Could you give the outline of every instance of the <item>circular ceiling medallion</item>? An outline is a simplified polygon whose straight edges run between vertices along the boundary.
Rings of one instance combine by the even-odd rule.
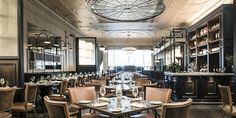
[[[95,14],[106,19],[118,21],[131,22],[140,21],[150,19],[155,17],[159,15],[165,10],[165,6],[163,0],[88,0],[87,5],[88,3],[88,8]]]

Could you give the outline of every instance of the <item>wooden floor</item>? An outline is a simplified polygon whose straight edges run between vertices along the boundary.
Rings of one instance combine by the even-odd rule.
[[[223,118],[222,106],[220,105],[191,105],[190,109],[189,116],[188,118]],[[43,118],[43,114],[39,114],[39,112],[36,117],[39,118]],[[29,117],[30,116],[32,117],[33,114],[30,113]],[[225,116],[224,118],[230,118],[226,116]]]
[[[190,107],[189,118],[223,118],[222,106],[220,105],[193,105]]]

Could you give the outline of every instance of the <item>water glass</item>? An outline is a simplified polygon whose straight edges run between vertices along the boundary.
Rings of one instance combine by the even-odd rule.
[[[0,81],[1,86],[3,87],[4,83],[5,83],[5,79],[3,78],[1,78]]]
[[[103,97],[106,93],[106,89],[104,85],[101,86],[99,92],[100,90],[100,95]]]
[[[9,87],[9,83],[10,82],[6,81],[6,87]]]
[[[34,83],[35,81],[35,76],[32,76],[31,81],[31,83]]]
[[[99,92],[96,91],[96,94],[94,98],[94,104],[100,103],[99,102]]]
[[[138,87],[133,87],[132,92],[132,93],[134,96],[136,98],[139,92]]]

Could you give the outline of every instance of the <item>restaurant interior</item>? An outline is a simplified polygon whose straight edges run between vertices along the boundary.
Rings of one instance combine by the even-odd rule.
[[[234,91],[236,91],[236,60],[234,56],[236,52],[236,10],[236,0],[0,0],[0,118],[29,118],[33,117],[42,118],[156,118],[236,118],[236,101]]]

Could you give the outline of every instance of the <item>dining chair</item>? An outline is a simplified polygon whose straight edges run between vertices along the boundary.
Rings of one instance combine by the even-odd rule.
[[[135,80],[135,85],[138,86],[139,91],[144,91],[144,94],[146,94],[145,89],[147,88],[145,86],[149,85],[152,86],[151,83],[151,81],[147,79],[141,78]],[[134,97],[132,93],[132,90],[128,91],[127,90],[126,96],[130,97]]]
[[[145,95],[145,99],[149,101],[159,101],[163,103],[169,103],[172,91],[172,89],[166,88],[159,88],[147,87],[146,90]],[[134,118],[145,118],[154,117],[154,114],[152,114],[148,112],[146,113],[135,115],[131,116]],[[161,115],[161,112],[163,108],[161,107],[160,107],[156,109],[157,114],[160,118]]]
[[[54,101],[50,100],[48,96],[44,96],[44,102],[47,109],[49,118],[70,118],[69,109],[66,102],[58,101]]]
[[[49,118],[70,118],[74,117],[77,118],[78,116],[79,111],[78,110],[76,111],[71,111],[71,109],[67,102],[63,101],[57,101],[51,100],[48,96],[44,96],[44,102],[47,109]],[[87,113],[82,115],[82,118],[101,118],[98,115],[94,114]]]
[[[140,78],[135,80],[136,84],[136,86],[141,86],[140,90],[143,91],[144,91],[144,86],[142,85],[151,84],[151,81],[146,78]]]
[[[67,82],[69,81],[65,79],[63,80],[62,81],[60,85],[60,90],[59,94],[55,94],[49,95],[49,97],[51,100],[55,100],[60,101],[66,100],[66,96],[65,95],[67,91],[67,87],[69,82]]]
[[[162,104],[162,109],[161,118],[188,118],[189,110],[189,108],[192,102],[192,100],[190,97],[188,100],[181,102],[170,103],[166,103]]]
[[[231,91],[229,86],[226,86],[218,85],[221,97],[222,103],[223,103],[223,107],[224,115],[226,114],[232,116],[236,116],[236,108],[234,105],[233,107],[232,98]]]
[[[87,78],[88,77],[85,76],[81,77],[81,86],[85,86],[86,81],[87,83]]]
[[[69,81],[68,85],[69,83],[69,87],[76,87],[77,81],[78,80],[74,78],[70,78]]]
[[[85,83],[85,87],[95,87],[95,91],[99,91],[101,86],[103,86],[99,83]]]
[[[80,87],[82,86],[82,78],[84,77],[78,76],[77,79],[77,86]]]
[[[166,88],[159,88],[147,87],[146,90],[146,96],[145,94],[146,100],[153,101],[161,101],[163,103],[167,103],[169,102],[171,97],[172,89]]]
[[[0,118],[12,118],[12,115],[10,113],[6,112],[4,112],[0,111]]]
[[[81,100],[95,100],[93,99],[97,96],[96,95],[95,87],[78,87],[76,88],[68,88],[69,95],[70,101],[71,104],[75,104],[77,102]]]
[[[91,101],[95,99],[96,98],[96,94],[95,87],[79,87],[75,88],[68,88],[70,101],[71,107],[74,109],[84,109],[74,104],[81,100],[89,100]],[[96,113],[85,113],[81,116],[83,117],[94,118],[106,118],[107,116],[102,114]]]
[[[17,102],[13,104],[12,111],[14,112],[18,112],[18,116],[19,114],[19,112],[25,112],[26,118],[28,118],[28,112],[30,111],[34,111],[34,116],[36,116],[35,103],[36,98],[37,94],[38,86],[37,84],[30,83],[26,83],[25,86],[25,92],[24,101],[22,102]]]
[[[12,116],[11,113],[11,109],[13,105],[13,101],[16,89],[16,87],[11,87],[9,88],[0,88],[0,118],[10,118]],[[8,111],[10,112],[7,112]]]

